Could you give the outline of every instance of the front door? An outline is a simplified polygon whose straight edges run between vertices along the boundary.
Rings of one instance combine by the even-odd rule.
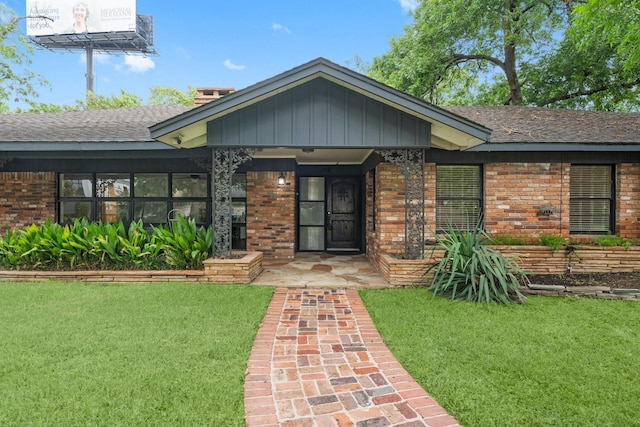
[[[302,251],[324,251],[357,252],[361,251],[361,182],[359,177],[301,177],[299,181],[298,218],[298,249]]]
[[[327,194],[327,208],[326,219],[327,223],[326,238],[326,250],[331,251],[359,251],[361,242],[360,225],[361,206],[360,199],[360,180],[355,177],[328,177]]]

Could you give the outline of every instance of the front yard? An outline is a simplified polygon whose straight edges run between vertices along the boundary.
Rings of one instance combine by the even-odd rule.
[[[526,304],[509,306],[463,303],[432,296],[425,288],[367,290],[360,292],[368,311],[386,343],[400,362],[431,395],[466,427],[483,426],[620,426],[637,425],[640,408],[640,303],[635,301],[616,301],[572,298],[530,297]]]
[[[253,340],[273,292],[272,288],[199,284],[148,284],[0,283],[0,425],[103,425],[209,425],[244,426],[243,395],[244,369]]]

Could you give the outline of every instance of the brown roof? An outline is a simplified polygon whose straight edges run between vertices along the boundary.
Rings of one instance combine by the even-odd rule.
[[[490,143],[558,143],[595,144],[640,144],[640,114],[629,113],[600,112],[511,106],[452,106],[443,108],[455,114],[459,115],[491,129]]]
[[[127,108],[48,113],[0,114],[0,142],[143,142],[152,141],[148,127],[152,125],[187,111],[190,107],[178,106],[142,106]]]
[[[442,108],[493,130],[490,143],[563,143],[586,144],[640,144],[640,114],[599,112],[508,106],[458,106]],[[152,141],[148,127],[188,111],[189,107],[179,106],[143,106],[126,108],[55,113],[0,114],[0,142],[145,142]]]

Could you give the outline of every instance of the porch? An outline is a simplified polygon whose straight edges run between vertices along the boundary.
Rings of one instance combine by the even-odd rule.
[[[263,264],[264,271],[252,282],[253,285],[296,288],[324,289],[331,288],[349,288],[353,289],[368,288],[381,288],[390,287],[389,283],[374,267],[364,254],[350,255],[338,255],[322,252],[305,252],[296,254],[294,259],[264,259]]]

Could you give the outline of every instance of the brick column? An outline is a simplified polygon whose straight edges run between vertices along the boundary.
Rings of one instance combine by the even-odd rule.
[[[277,181],[281,172],[270,171],[268,172],[247,172],[247,251],[262,251],[265,258],[292,259],[295,254],[295,172],[285,172],[286,185],[278,185]]]
[[[636,239],[640,238],[640,228],[637,223],[640,219],[640,164],[634,163],[623,163],[619,165],[616,182],[617,194],[616,210],[617,214],[617,232],[621,238],[628,239]]]
[[[402,171],[398,165],[387,163],[380,163],[376,169],[376,205],[377,209],[376,216],[376,254],[398,254],[404,252],[405,224],[405,181]]]
[[[48,220],[56,221],[56,174],[52,172],[0,172],[0,225],[1,229],[10,228],[20,228],[34,223],[38,224]]]

